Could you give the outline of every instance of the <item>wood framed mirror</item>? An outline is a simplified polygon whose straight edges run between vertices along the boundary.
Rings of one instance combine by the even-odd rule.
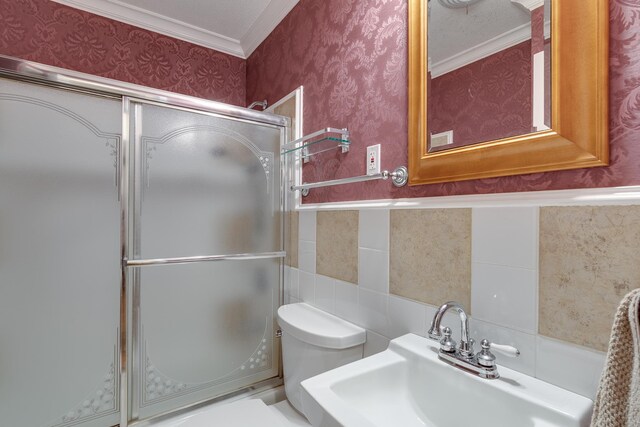
[[[550,0],[550,41],[551,63],[550,125],[548,129],[444,150],[429,150],[431,135],[428,122],[429,105],[428,22],[428,0],[408,0],[409,14],[409,54],[408,65],[409,91],[408,146],[409,184],[413,185],[475,179],[590,167],[607,166],[609,162],[608,117],[608,47],[609,21],[608,0]],[[429,106],[435,110],[439,105]]]

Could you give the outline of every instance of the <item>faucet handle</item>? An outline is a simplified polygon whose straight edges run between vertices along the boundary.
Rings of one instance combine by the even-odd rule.
[[[512,346],[492,343],[489,343],[490,349],[498,352],[509,357],[517,357],[520,355],[520,351],[516,348]]]
[[[495,367],[495,362],[496,358],[494,354],[490,350],[491,344],[488,340],[484,339],[481,342],[481,351],[476,355],[476,359],[479,365],[484,367],[489,368]]]
[[[456,342],[451,337],[452,332],[449,327],[445,327],[442,331],[444,337],[440,341],[440,350],[449,353],[454,353],[456,349]]]
[[[477,359],[480,365],[485,366],[495,366],[495,357],[490,350],[493,350],[498,352],[509,357],[517,357],[520,355],[520,351],[516,348],[512,346],[492,343],[485,339],[484,338],[481,342],[482,351],[477,355]]]

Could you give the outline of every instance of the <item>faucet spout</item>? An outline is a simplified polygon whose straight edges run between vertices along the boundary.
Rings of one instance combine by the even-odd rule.
[[[461,323],[461,337],[459,350],[461,355],[465,357],[473,357],[473,351],[471,341],[469,337],[469,319],[462,305],[454,301],[449,301],[441,306],[436,313],[432,321],[431,326],[428,332],[428,336],[432,339],[438,340],[442,337],[441,330],[441,322],[447,311],[452,310],[456,311],[458,313]]]

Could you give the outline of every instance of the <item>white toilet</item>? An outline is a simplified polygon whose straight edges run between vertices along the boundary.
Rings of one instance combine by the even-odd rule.
[[[301,382],[308,378],[363,358],[363,345],[366,340],[366,330],[304,303],[298,303],[281,306],[278,310],[278,322],[282,331],[282,345],[285,391],[288,400],[295,409],[304,414],[301,401]]]

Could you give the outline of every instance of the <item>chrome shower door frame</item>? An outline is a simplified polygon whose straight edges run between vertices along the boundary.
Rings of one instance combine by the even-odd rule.
[[[132,138],[130,131],[131,109],[131,101],[154,104],[217,116],[222,118],[280,127],[281,145],[285,144],[287,136],[286,128],[290,126],[289,119],[285,117],[166,91],[59,68],[0,54],[0,76],[17,80],[122,100],[122,136],[119,160],[120,234],[121,273],[120,294],[120,370],[119,374],[120,388],[120,396],[119,400],[121,415],[120,427],[126,427],[134,424],[147,425],[148,420],[130,423],[130,411],[129,390],[131,371],[129,367],[130,358],[128,348],[135,348],[135,343],[130,340],[132,329],[128,313],[135,313],[135,302],[131,298],[131,266],[208,261],[216,261],[221,259],[259,257],[281,258],[280,266],[279,303],[283,304],[284,251],[261,254],[232,254],[220,256],[211,256],[150,260],[130,260],[131,235],[132,231],[129,225],[132,213],[130,205],[130,175],[132,166],[130,153]],[[280,212],[285,213],[285,169],[283,165],[280,169]],[[280,240],[280,247],[284,249],[286,228],[283,223],[286,215],[282,214],[280,220],[281,227]],[[196,403],[172,412],[174,414],[213,401],[219,400],[223,397]],[[282,384],[282,368],[278,378],[264,381],[264,386],[274,386]],[[258,384],[230,393],[231,395],[257,389]]]
[[[215,108],[205,109],[180,103],[179,105],[136,97],[124,96],[122,100],[123,104],[123,137],[121,179],[121,191],[122,219],[126,222],[122,224],[123,239],[122,256],[123,283],[122,288],[124,302],[122,306],[128,311],[121,314],[121,319],[128,323],[127,328],[121,327],[127,334],[126,341],[130,353],[121,356],[127,358],[125,366],[132,367],[123,373],[122,379],[127,385],[121,398],[126,401],[127,423],[120,426],[132,425],[144,426],[156,420],[161,420],[203,405],[258,388],[258,384],[232,391],[222,396],[195,402],[179,409],[148,418],[140,418],[135,410],[140,407],[139,390],[135,388],[134,373],[141,372],[140,359],[141,339],[137,327],[140,321],[141,294],[140,267],[235,260],[280,259],[279,305],[283,305],[285,244],[287,228],[284,223],[286,215],[282,214],[286,208],[286,166],[284,161],[280,168],[279,205],[281,231],[279,238],[281,251],[254,253],[193,256],[186,257],[145,259],[132,248],[140,248],[141,232],[141,216],[140,207],[134,196],[142,194],[141,180],[134,177],[134,172],[140,169],[140,165],[136,165],[134,159],[142,159],[142,147],[134,142],[140,140],[140,135],[133,135],[130,129],[141,129],[140,114],[135,114],[135,108],[144,105],[152,105],[229,120],[255,124],[254,120],[227,114],[227,108],[220,110]],[[262,122],[258,124],[280,128],[280,146],[286,143],[289,120],[281,116],[273,116],[284,120],[285,126]],[[278,356],[279,374],[275,383],[273,378],[260,382],[270,388],[282,384],[281,356]],[[126,315],[131,313],[131,319]],[[132,126],[133,121],[137,122]]]

